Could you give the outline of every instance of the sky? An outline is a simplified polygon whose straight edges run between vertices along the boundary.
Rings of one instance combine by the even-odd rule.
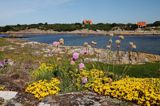
[[[93,20],[93,23],[135,23],[139,21],[146,21],[147,23],[151,23],[155,21],[160,20],[160,0],[0,0],[0,26],[7,25],[25,24],[44,23],[46,22],[51,24],[58,23],[70,23],[81,22],[85,19],[89,19]]]

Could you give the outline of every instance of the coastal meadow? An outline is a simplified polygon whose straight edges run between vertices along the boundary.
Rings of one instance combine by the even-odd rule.
[[[160,77],[159,79],[160,61],[147,63],[141,60],[143,56],[138,52],[136,52],[137,45],[133,42],[128,41],[129,50],[125,52],[121,50],[123,42],[125,38],[124,36],[118,36],[116,40],[113,40],[113,34],[110,34],[109,39],[107,42],[105,50],[96,48],[97,42],[93,41],[89,42],[85,42],[81,47],[68,47],[64,46],[65,40],[62,38],[57,41],[54,41],[51,45],[43,44],[36,42],[27,42],[10,39],[0,39],[2,42],[0,45],[0,76],[1,74],[0,83],[0,91],[8,90],[21,92],[24,95],[19,98],[28,97],[33,103],[33,100],[39,102],[52,95],[56,96],[69,93],[76,92],[91,92],[96,94],[96,95],[108,97],[133,104],[149,106],[152,105],[158,106],[160,102],[159,96],[160,94]],[[117,46],[115,51],[112,50],[113,46]]]
[[[63,50],[65,54],[61,54],[59,50],[64,44],[65,42],[63,38],[59,39],[59,41],[54,41],[52,45],[55,48],[49,54],[51,55],[45,63],[40,63],[40,66],[35,70],[30,73],[32,80],[25,87],[25,92],[32,94],[39,100],[41,100],[45,97],[52,95],[56,95],[59,93],[78,92],[76,91],[89,92],[94,92],[99,95],[103,95],[108,96],[122,100],[135,103],[141,105],[150,106],[154,105],[156,106],[160,105],[160,78],[144,78],[143,74],[140,76],[137,75],[138,73],[134,75],[126,73],[135,73],[133,72],[128,72],[134,63],[133,59],[138,58],[133,54],[138,54],[133,52],[136,48],[136,44],[133,42],[129,42],[130,48],[128,55],[128,64],[121,66],[122,56],[122,52],[120,51],[121,43],[125,39],[124,36],[119,36],[119,38],[115,41],[117,50],[113,53],[111,48],[113,43],[112,39],[113,35],[111,33],[110,37],[109,42],[106,46],[107,51],[108,49],[107,55],[108,59],[106,64],[102,65],[100,58],[100,54],[102,51],[97,50],[94,45],[98,44],[94,41],[89,43],[85,42],[80,52],[74,51],[71,53],[66,49]],[[97,57],[97,62],[89,61],[85,59],[91,57]],[[116,57],[116,61],[114,57],[113,59],[115,53]],[[102,68],[101,66],[106,66],[106,68]],[[118,73],[115,71],[121,71]]]

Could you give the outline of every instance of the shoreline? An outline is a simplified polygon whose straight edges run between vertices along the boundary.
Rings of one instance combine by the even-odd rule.
[[[49,51],[51,51],[55,49],[52,48],[56,48],[51,45],[46,43],[43,43],[34,41],[30,41],[19,39],[11,39],[9,38],[6,40],[17,45],[20,45],[17,47],[25,48],[25,46],[30,45],[34,46],[35,47],[39,47],[39,46],[45,49],[41,49],[36,53],[43,53],[39,51],[43,50],[41,51],[43,51],[44,55],[42,55],[46,57],[50,57]],[[132,51],[132,55],[136,56],[138,60],[133,60],[136,59],[132,57],[133,61],[132,60],[133,64],[142,64],[148,62],[156,62],[160,61],[160,56],[159,54],[155,54],[142,52],[136,52]],[[110,63],[106,57],[108,57],[108,55],[109,51],[106,49],[99,48],[95,48],[96,51],[99,53],[99,57],[95,57],[87,58],[89,59],[85,61],[98,61],[100,60],[101,62],[108,63],[108,62]],[[62,50],[64,50],[64,48],[68,50],[70,51],[67,53],[71,54],[76,51],[76,52],[81,53],[82,49],[83,51],[83,46],[61,46],[56,50],[53,52],[56,53],[62,54],[66,53]],[[124,64],[129,64],[129,60],[125,60],[129,58],[124,57],[126,56],[124,55],[128,55],[129,52],[124,51],[120,51],[120,55],[123,57],[121,61]],[[90,48],[89,51],[90,55],[94,55],[94,51],[92,50],[95,50],[92,48]],[[116,51],[112,50],[114,51],[110,51],[114,54],[113,55],[117,56],[116,55]],[[113,60],[117,57],[112,56]],[[13,50],[15,50],[14,48]],[[35,52],[34,53],[35,55]]]
[[[151,31],[100,31],[84,30],[78,30],[72,31],[68,32],[70,31],[65,31],[59,32],[51,30],[46,31],[37,29],[28,29],[30,30],[25,30],[14,32],[16,31],[1,32],[0,34],[68,34],[83,35],[108,35],[112,33],[115,35],[122,35],[126,36],[131,35],[135,36],[142,35],[147,35],[156,36],[160,36],[160,31],[153,31],[155,32]]]
[[[16,39],[8,38],[6,39],[11,40],[19,42],[24,42],[22,43],[29,42],[35,42],[39,43],[43,45],[51,45],[49,43],[45,43],[36,41],[26,40],[22,39],[18,39],[14,38]],[[75,48],[73,49],[79,48],[83,48],[82,44],[81,46],[70,46],[64,45],[59,47],[66,48]],[[140,51],[135,51],[133,52],[138,52],[143,54],[156,55],[160,56],[160,54],[156,53],[152,53]],[[101,51],[108,50],[106,48],[95,48],[101,50]],[[121,50],[119,51],[122,52],[127,52],[129,51]],[[114,52],[117,50],[112,50],[110,51]]]

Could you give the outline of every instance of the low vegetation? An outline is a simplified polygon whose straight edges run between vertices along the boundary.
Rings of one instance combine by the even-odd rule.
[[[96,79],[91,82],[87,83],[85,86],[95,92],[101,95],[104,95],[114,97],[123,100],[131,101],[138,104],[143,105],[149,106],[151,105],[155,106],[156,104],[157,106],[160,105],[160,85],[159,80],[160,82],[160,78],[124,78],[120,80],[112,82],[108,80],[107,82],[104,78],[101,78],[101,77]]]
[[[24,47],[20,47],[17,43],[14,43],[12,48],[8,47],[0,52],[0,61],[8,58],[15,62],[8,64],[5,66],[0,67],[0,76],[6,77],[8,80],[11,79],[11,82],[15,82],[19,81],[17,85],[21,83],[25,84],[22,87],[21,91],[25,92],[26,94],[30,94],[40,101],[45,97],[51,95],[55,95],[59,93],[64,93],[78,91],[89,91],[97,93],[99,95],[103,95],[108,96],[122,100],[142,105],[146,105],[148,106],[153,105],[158,106],[160,102],[160,62],[149,63],[139,64],[138,65],[134,64],[113,64],[98,62],[93,62],[85,61],[85,57],[86,58],[90,56],[88,52],[86,51],[82,54],[76,51],[72,51],[74,52],[69,55],[67,49],[64,54],[56,53],[54,51],[59,49],[59,46],[64,44],[64,40],[60,38],[60,40],[53,43],[54,48],[53,51],[53,55],[48,57],[44,56],[42,51],[37,52],[41,47],[45,48],[45,45],[39,44],[38,43],[38,47],[35,47],[35,44],[30,45],[26,44],[28,46],[20,45]],[[3,42],[0,47],[8,46],[13,44],[8,40],[4,39],[0,39]],[[117,50],[117,56],[119,52],[120,43],[124,38],[122,35],[116,42]],[[5,84],[2,84],[2,88],[0,85],[0,90],[3,90],[3,86],[5,89],[10,89],[7,82],[6,87]],[[110,46],[112,43],[110,38],[110,42],[108,50],[111,50]],[[136,45],[132,43],[133,49],[136,49]],[[93,44],[97,44],[94,41]],[[113,54],[109,54],[110,57]]]
[[[25,92],[27,92],[33,94],[36,98],[40,100],[49,95],[53,95],[57,94],[60,90],[61,89],[57,86],[61,83],[60,82],[58,79],[54,78],[52,79],[48,82],[47,80],[40,80],[36,82],[34,82],[30,84],[26,87]]]

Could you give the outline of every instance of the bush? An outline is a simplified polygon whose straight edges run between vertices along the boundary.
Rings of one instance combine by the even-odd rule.
[[[37,79],[35,80],[41,80],[39,79],[43,80],[45,79],[50,80],[53,76],[54,78],[55,73],[54,75],[54,70],[56,66],[57,65],[51,64],[42,63],[39,67],[39,68],[35,70],[32,74],[33,78]]]

